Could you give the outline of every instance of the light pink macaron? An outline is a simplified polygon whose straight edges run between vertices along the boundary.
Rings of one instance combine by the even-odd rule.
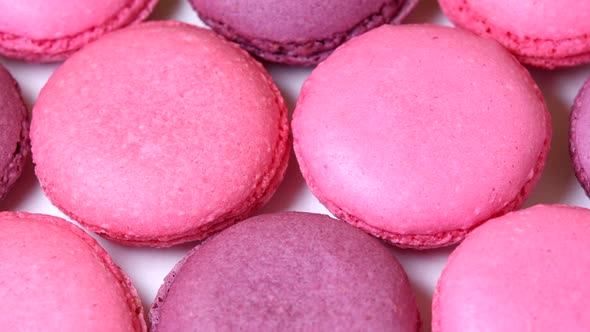
[[[539,90],[527,71],[503,48],[493,40],[482,38],[463,30],[431,25],[382,26],[346,43],[316,68],[303,86],[293,118],[294,147],[301,170],[310,189],[327,208],[338,217],[375,235],[402,247],[429,248],[447,245],[461,241],[467,233],[490,218],[503,214],[519,207],[534,187],[544,167],[551,136],[550,116]]]
[[[55,61],[62,60],[85,45],[106,33],[144,20],[152,11],[158,0],[50,0],[0,0],[0,54],[8,57],[32,61]]]
[[[176,22],[151,22],[111,33],[72,56],[50,77],[33,110],[31,135],[36,173],[43,189],[51,201],[68,215],[93,231],[124,244],[161,247],[203,238],[244,218],[268,201],[283,178],[289,154],[289,131],[286,106],[278,90],[264,68],[236,45],[222,39],[209,30]]]
[[[101,332],[105,331],[120,332],[134,332],[147,331],[141,301],[129,278],[113,262],[105,250],[91,237],[79,228],[63,219],[46,215],[9,212],[1,212],[0,217],[0,306],[0,331],[76,331]]]
[[[496,39],[518,57],[523,63],[550,69],[557,67],[572,66],[590,62],[590,1],[570,0],[522,0],[517,1],[501,0],[439,0],[441,7],[450,20],[457,25],[473,31],[478,34]]]
[[[590,289],[587,285],[590,268],[590,257],[587,253],[590,240],[590,210],[563,206],[536,206],[528,209],[512,213],[490,221],[476,230],[452,253],[437,285],[433,302],[433,332],[475,331],[502,332],[532,331],[539,332],[568,331],[587,331],[590,326]]]

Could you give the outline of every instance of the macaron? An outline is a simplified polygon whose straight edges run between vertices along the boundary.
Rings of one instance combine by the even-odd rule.
[[[548,332],[553,331],[586,331],[590,325],[590,288],[586,287],[587,277],[590,273],[590,256],[586,255],[590,241],[590,210],[565,206],[537,206],[512,213],[490,221],[476,230],[452,253],[436,287],[433,303],[432,332],[457,331],[498,331],[505,332],[528,331]]]
[[[74,225],[60,218],[38,214],[7,212],[1,212],[0,217],[0,266],[0,295],[2,299],[0,314],[0,326],[3,331],[114,331],[147,331],[141,301],[129,278],[113,262],[105,250],[91,237]]]
[[[21,0],[17,1],[7,0],[0,0],[0,54],[6,57],[38,62],[60,61],[64,59],[74,52],[108,32],[142,21],[151,13],[158,0],[112,0],[104,1],[82,0]]]
[[[21,96],[17,83],[6,69],[0,63],[0,199],[2,199],[20,176],[29,153],[30,146],[29,139],[29,120],[28,111]]]
[[[524,64],[550,69],[558,67],[573,66],[585,63],[590,63],[590,1],[567,0],[512,1],[504,0],[438,0],[443,11],[454,24],[484,36],[494,38],[513,53]]]
[[[282,0],[267,1],[247,0],[220,0],[216,1],[200,0],[190,0],[200,19],[217,32],[229,39],[238,43],[245,49],[258,57],[268,61],[297,65],[313,65],[327,57],[330,52],[345,41],[383,24],[399,24],[417,4],[418,0],[365,0],[361,1],[315,0],[288,1]]]
[[[570,126],[569,141],[570,155],[572,159],[575,175],[587,194],[590,195],[590,174],[587,172],[590,171],[590,79],[588,79],[580,91],[576,98],[570,114]]]
[[[67,215],[101,236],[129,245],[163,247],[204,238],[246,217],[270,199],[284,176],[290,149],[287,110],[279,91],[263,67],[235,44],[227,42],[210,30],[172,21],[146,23],[109,34],[75,54],[57,69],[41,92],[33,111],[31,130],[35,171],[48,198]]]
[[[504,214],[520,206],[534,187],[543,169],[550,143],[551,129],[550,117],[541,94],[528,72],[507,51],[494,41],[463,30],[432,25],[400,25],[379,27],[344,44],[314,70],[303,86],[293,117],[294,148],[301,171],[313,194],[336,216],[398,246],[423,249],[448,245],[461,241],[470,231],[490,218]]]
[[[153,304],[149,315],[153,332],[184,331],[192,330],[196,326],[203,330],[220,331],[345,331],[420,331],[420,321],[413,293],[404,271],[390,251],[379,241],[350,226],[324,215],[291,212],[257,216],[229,228],[209,239],[189,252],[166,278]]]

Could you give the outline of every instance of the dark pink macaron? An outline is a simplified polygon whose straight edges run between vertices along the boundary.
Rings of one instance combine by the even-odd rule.
[[[332,50],[347,40],[383,24],[399,24],[417,4],[418,0],[365,0],[361,1],[315,0],[288,1],[282,0],[263,1],[253,0],[221,0],[217,1],[201,0],[190,0],[201,19],[214,30],[229,39],[238,42],[241,46],[260,58],[270,61],[290,64],[305,65],[315,64],[327,57]]]
[[[570,151],[576,176],[578,180],[588,195],[590,195],[590,109],[590,79],[588,79],[580,91],[575,100],[570,116],[570,132],[569,143]]]
[[[225,230],[194,249],[181,261],[167,277],[156,298],[150,313],[153,332],[161,332],[194,330],[196,326],[205,331],[223,330],[262,331],[356,330],[379,331],[419,331],[420,321],[413,292],[403,269],[386,246],[357,229],[323,215],[292,212],[257,216]]]
[[[4,197],[10,188],[21,175],[24,164],[29,153],[29,121],[28,112],[21,96],[17,83],[6,69],[0,64],[0,200]]]

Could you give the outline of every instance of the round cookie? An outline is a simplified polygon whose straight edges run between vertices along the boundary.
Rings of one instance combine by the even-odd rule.
[[[308,65],[315,64],[327,57],[332,50],[347,40],[383,24],[399,24],[417,4],[418,0],[374,0],[352,1],[328,0],[305,0],[295,1],[277,0],[260,2],[256,0],[223,0],[219,1],[197,0],[190,0],[202,21],[227,38],[237,42],[244,48],[253,54],[268,61],[299,65]]]
[[[21,0],[17,2],[10,0],[0,0],[0,54],[12,58],[42,62],[63,60],[71,54],[106,33],[144,20],[152,11],[158,0],[103,0],[99,1],[87,0]]]
[[[21,175],[26,159],[29,153],[29,118],[27,109],[22,99],[17,83],[6,69],[0,63],[0,200],[4,197],[15,182]]]
[[[94,232],[124,244],[161,247],[204,238],[244,218],[268,201],[283,178],[289,154],[289,131],[286,108],[281,95],[264,68],[236,45],[225,41],[209,30],[176,22],[152,22],[111,33],[72,56],[55,72],[43,89],[33,111],[31,135],[36,173],[48,198],[65,213]]]
[[[303,176],[314,195],[336,216],[398,246],[424,249],[452,244],[461,241],[469,231],[492,217],[501,215],[520,206],[535,185],[543,169],[550,143],[551,130],[550,117],[540,91],[526,70],[505,50],[495,42],[463,30],[431,25],[381,26],[350,41],[338,49],[315,69],[303,86],[293,117],[294,148]]]
[[[351,226],[323,215],[291,212],[257,216],[227,229],[193,249],[166,278],[150,311],[152,332],[185,331],[197,326],[204,330],[228,331],[237,329],[245,331],[266,331],[270,330],[291,331],[317,330],[322,331],[356,330],[391,331],[420,331],[420,321],[413,293],[404,270],[389,250],[383,244]]]
[[[2,299],[0,306],[0,325],[3,331],[113,331],[147,331],[140,299],[130,280],[113,262],[104,249],[100,247],[96,241],[76,226],[60,218],[45,215],[24,213],[2,212],[0,216],[0,266],[0,295]]]
[[[536,331],[540,332],[561,331],[585,331],[590,325],[590,288],[586,287],[587,277],[590,272],[590,256],[586,255],[590,241],[590,210],[561,206],[536,206],[528,209],[512,213],[490,221],[477,229],[453,252],[438,282],[434,296],[432,332],[461,331],[484,331],[495,332]]]
[[[439,0],[442,9],[452,22],[459,26],[473,31],[478,34],[496,39],[513,53],[523,63],[544,68],[551,69],[558,67],[571,66],[590,62],[590,2],[574,0],[524,0],[520,1],[492,0]]]
[[[590,169],[590,79],[587,80],[576,98],[570,114],[570,127],[569,146],[576,177],[588,195],[590,195],[590,178],[588,172]]]

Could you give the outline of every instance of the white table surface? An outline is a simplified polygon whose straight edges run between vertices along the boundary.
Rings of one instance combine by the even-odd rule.
[[[590,65],[552,71],[532,69],[533,76],[542,89],[552,115],[553,133],[552,147],[546,168],[540,182],[525,205],[530,206],[542,203],[563,203],[580,206],[590,207],[590,202],[575,179],[568,152],[568,138],[569,112],[575,96],[585,80],[590,76]],[[194,244],[186,244],[167,249],[158,249],[126,247],[95,236],[112,256],[115,262],[123,268],[133,281],[147,310],[151,304],[165,276]],[[449,254],[454,247],[424,251],[392,249],[405,268],[414,287],[426,331],[430,330],[430,305],[435,285]],[[299,171],[293,155],[285,179],[273,198],[259,213],[285,211],[304,211],[322,213],[329,213],[309,191]],[[32,162],[29,161],[22,176],[4,201],[0,202],[0,210],[26,211],[55,215],[70,220],[49,202],[42,191],[34,174]],[[40,90],[51,74],[60,64],[32,64],[0,58],[0,62],[6,66],[20,84],[25,99],[30,108],[34,103]],[[268,68],[287,101],[291,111],[295,105],[301,85],[313,69],[267,64]],[[186,0],[161,0],[150,19],[173,19],[203,26]],[[405,23],[422,23],[427,22],[450,25],[440,10],[435,0],[421,0],[420,4]]]

